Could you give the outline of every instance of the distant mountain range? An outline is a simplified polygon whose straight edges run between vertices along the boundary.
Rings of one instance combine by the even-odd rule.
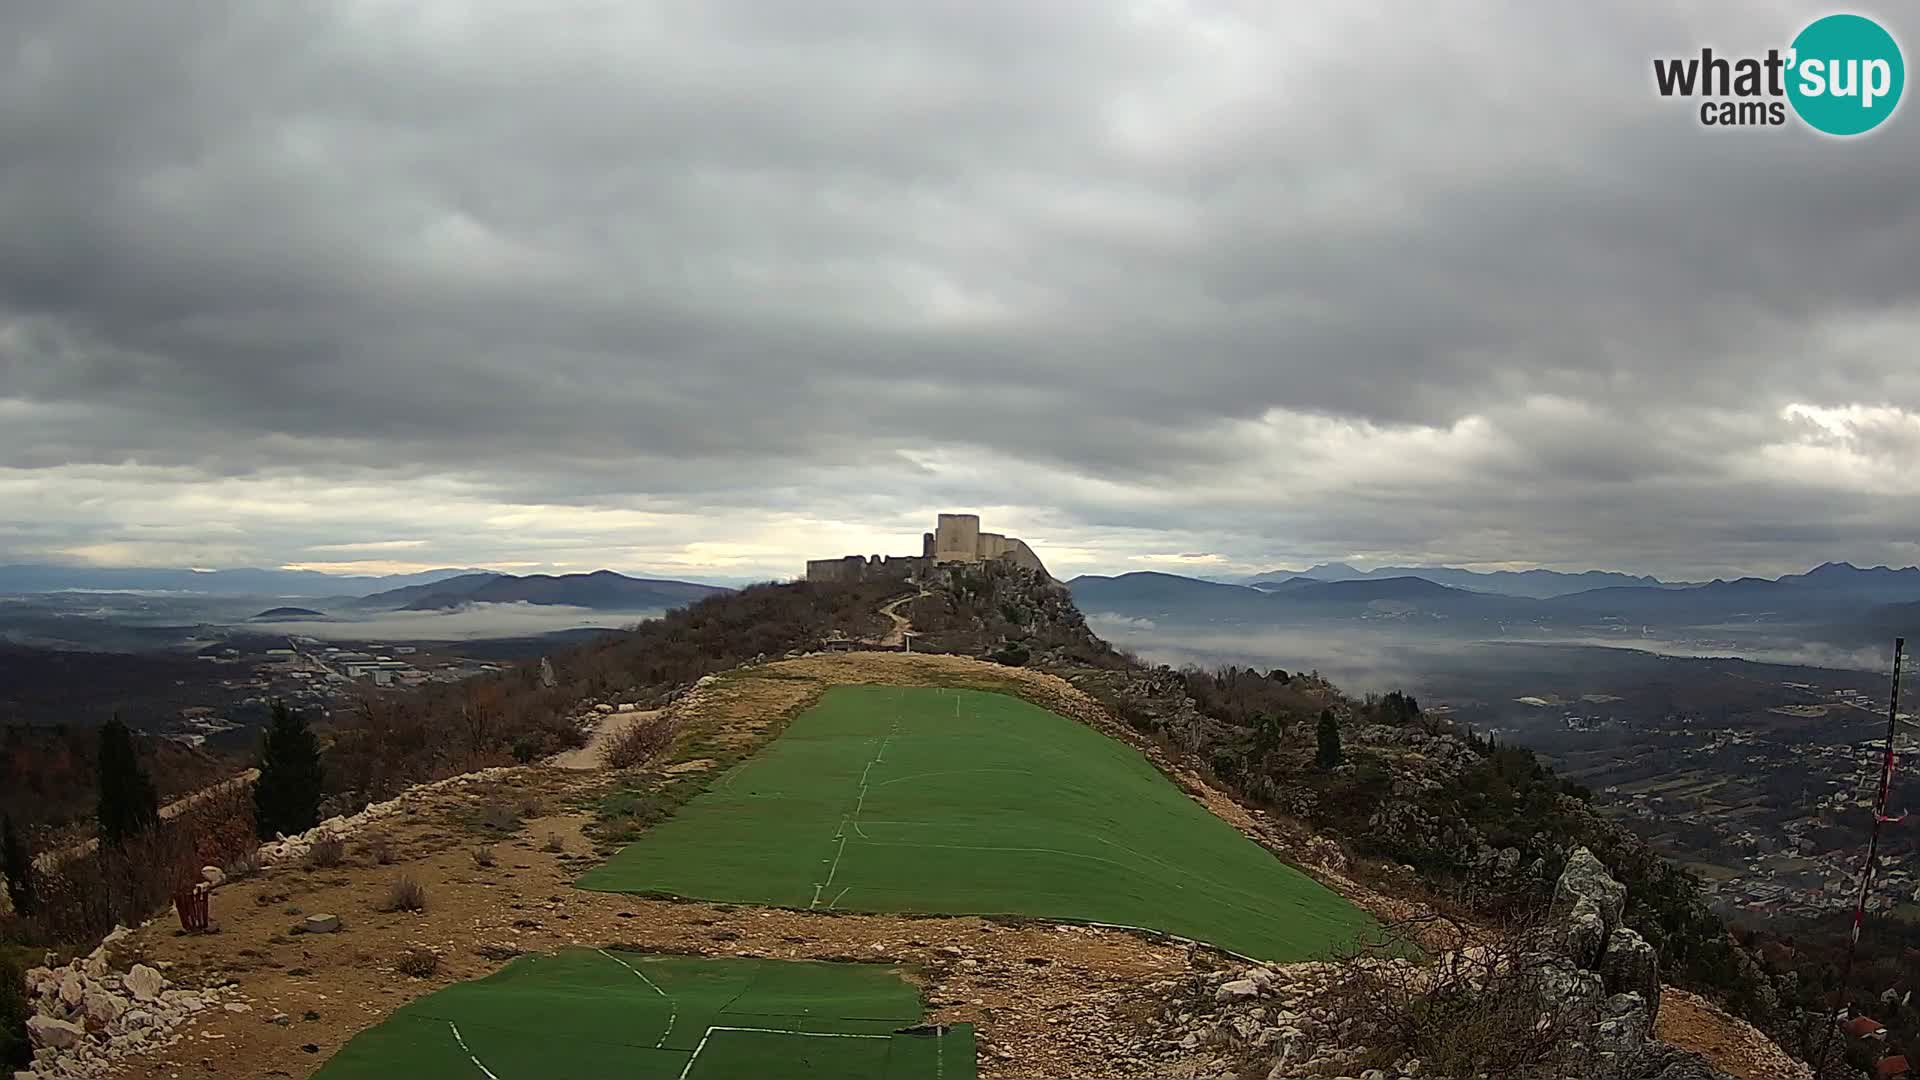
[[[173,592],[228,596],[244,595],[318,597],[358,595],[367,591],[432,582],[461,575],[490,572],[471,569],[443,569],[387,576],[341,576],[312,571],[245,568],[203,571],[177,568],[95,568],[34,564],[0,565],[0,593],[40,593],[64,591]]]
[[[1386,569],[1364,573],[1337,564],[1317,567],[1305,574],[1269,573],[1236,585],[1157,573],[1078,577],[1068,583],[1083,611],[1182,622],[1294,623],[1355,618],[1411,620],[1475,620],[1569,626],[1602,622],[1670,626],[1721,623],[1806,623],[1901,626],[1920,614],[1920,569],[1858,568],[1846,563],[1828,563],[1802,574],[1692,584],[1598,572],[1559,575],[1549,571],[1487,575],[1452,568]],[[1571,581],[1610,581],[1629,580],[1537,597],[1512,590],[1557,590]],[[1474,581],[1480,588],[1461,587],[1460,581]]]
[[[479,603],[524,603],[625,611],[646,611],[674,609],[729,589],[674,580],[631,578],[606,569],[590,573],[559,575],[509,575],[484,572],[460,575],[428,583],[398,587],[361,598],[359,606],[391,611],[425,611],[448,610]]]
[[[1483,572],[1447,567],[1382,567],[1365,572],[1343,563],[1324,563],[1300,572],[1275,570],[1235,582],[1265,589],[1298,578],[1326,581],[1412,577],[1467,590],[1501,595],[1544,599],[1609,586],[1675,589],[1690,587],[1693,583],[1668,583],[1654,577],[1595,570],[1572,574],[1545,570]]]

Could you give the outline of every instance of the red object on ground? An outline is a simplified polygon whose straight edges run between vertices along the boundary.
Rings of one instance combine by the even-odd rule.
[[[175,904],[183,930],[192,933],[205,932],[209,924],[209,906],[210,886],[203,882],[177,892],[174,898]]]

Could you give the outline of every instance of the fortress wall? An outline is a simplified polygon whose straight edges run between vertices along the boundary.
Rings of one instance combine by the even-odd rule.
[[[833,559],[808,560],[806,568],[806,580],[816,582],[843,582],[859,580],[864,571],[866,560],[859,555]]]
[[[971,563],[1004,558],[1028,569],[1046,573],[1045,567],[1031,548],[1019,538],[980,531],[978,514],[939,514],[935,531],[922,535],[922,550],[920,556],[849,556],[838,559],[808,560],[807,579],[811,581],[904,580],[934,564],[959,562]]]
[[[1017,538],[1010,538],[1000,556],[1020,566],[1043,573],[1047,573],[1043,564],[1034,551],[1023,541]]]

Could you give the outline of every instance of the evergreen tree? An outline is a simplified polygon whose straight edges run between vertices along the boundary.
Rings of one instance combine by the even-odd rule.
[[[317,739],[304,718],[278,700],[272,705],[270,725],[265,735],[259,765],[260,775],[254,787],[256,830],[261,839],[270,839],[279,834],[294,835],[318,825],[323,776]]]
[[[1252,758],[1256,767],[1261,767],[1280,746],[1284,741],[1286,729],[1286,719],[1282,715],[1266,713],[1255,713],[1254,720],[1255,735],[1252,747]]]
[[[9,897],[16,915],[32,915],[37,907],[31,858],[16,830],[12,818],[8,814],[0,824],[0,868],[4,869]]]
[[[10,1068],[17,1067],[24,1068],[32,1062],[33,1048],[27,1024],[31,1013],[24,986],[24,975],[18,962],[10,954],[0,953],[0,1067]]]
[[[130,730],[116,717],[100,729],[98,764],[99,787],[97,816],[101,841],[107,846],[117,845],[128,837],[157,826],[159,819],[157,794],[151,778],[139,762]]]
[[[1318,749],[1315,762],[1322,770],[1329,770],[1341,764],[1343,756],[1338,720],[1330,708],[1322,711],[1318,724]]]

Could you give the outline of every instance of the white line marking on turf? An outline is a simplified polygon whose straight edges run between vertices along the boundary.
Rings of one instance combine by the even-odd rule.
[[[897,714],[891,729],[881,742],[874,758],[869,761],[863,770],[855,807],[851,815],[843,815],[834,837],[839,843],[826,881],[814,885],[814,894],[808,910],[816,909],[824,889],[832,885],[847,842],[847,826],[851,823],[855,832],[863,838],[868,838],[860,824],[859,818],[864,806],[864,800],[868,790],[868,777],[874,764],[881,763],[886,749],[899,728],[901,718]]]
[[[943,1080],[944,1072],[944,1039],[945,1025],[939,1025],[936,1030],[936,1080]]]
[[[487,1068],[467,1046],[458,1028],[452,1021],[448,1021],[449,1028],[460,1047],[468,1056],[470,1060],[488,1080],[500,1080],[497,1076]]]
[[[833,910],[844,896],[851,890],[851,886],[843,888],[841,891],[829,905],[828,910]]]
[[[807,1037],[811,1037],[890,1040],[893,1036],[888,1034],[820,1033],[756,1027],[710,1026],[706,1030],[693,1053],[679,1075],[679,1080],[685,1080],[690,1073],[695,1062],[713,1034],[717,1032],[752,1032],[771,1033]]]
[[[643,973],[603,949],[596,949],[599,954],[627,969],[658,994],[668,1001],[670,1009],[669,1021],[665,1031],[656,1045],[656,1049],[662,1048],[670,1035],[677,1020],[677,1002]]]

